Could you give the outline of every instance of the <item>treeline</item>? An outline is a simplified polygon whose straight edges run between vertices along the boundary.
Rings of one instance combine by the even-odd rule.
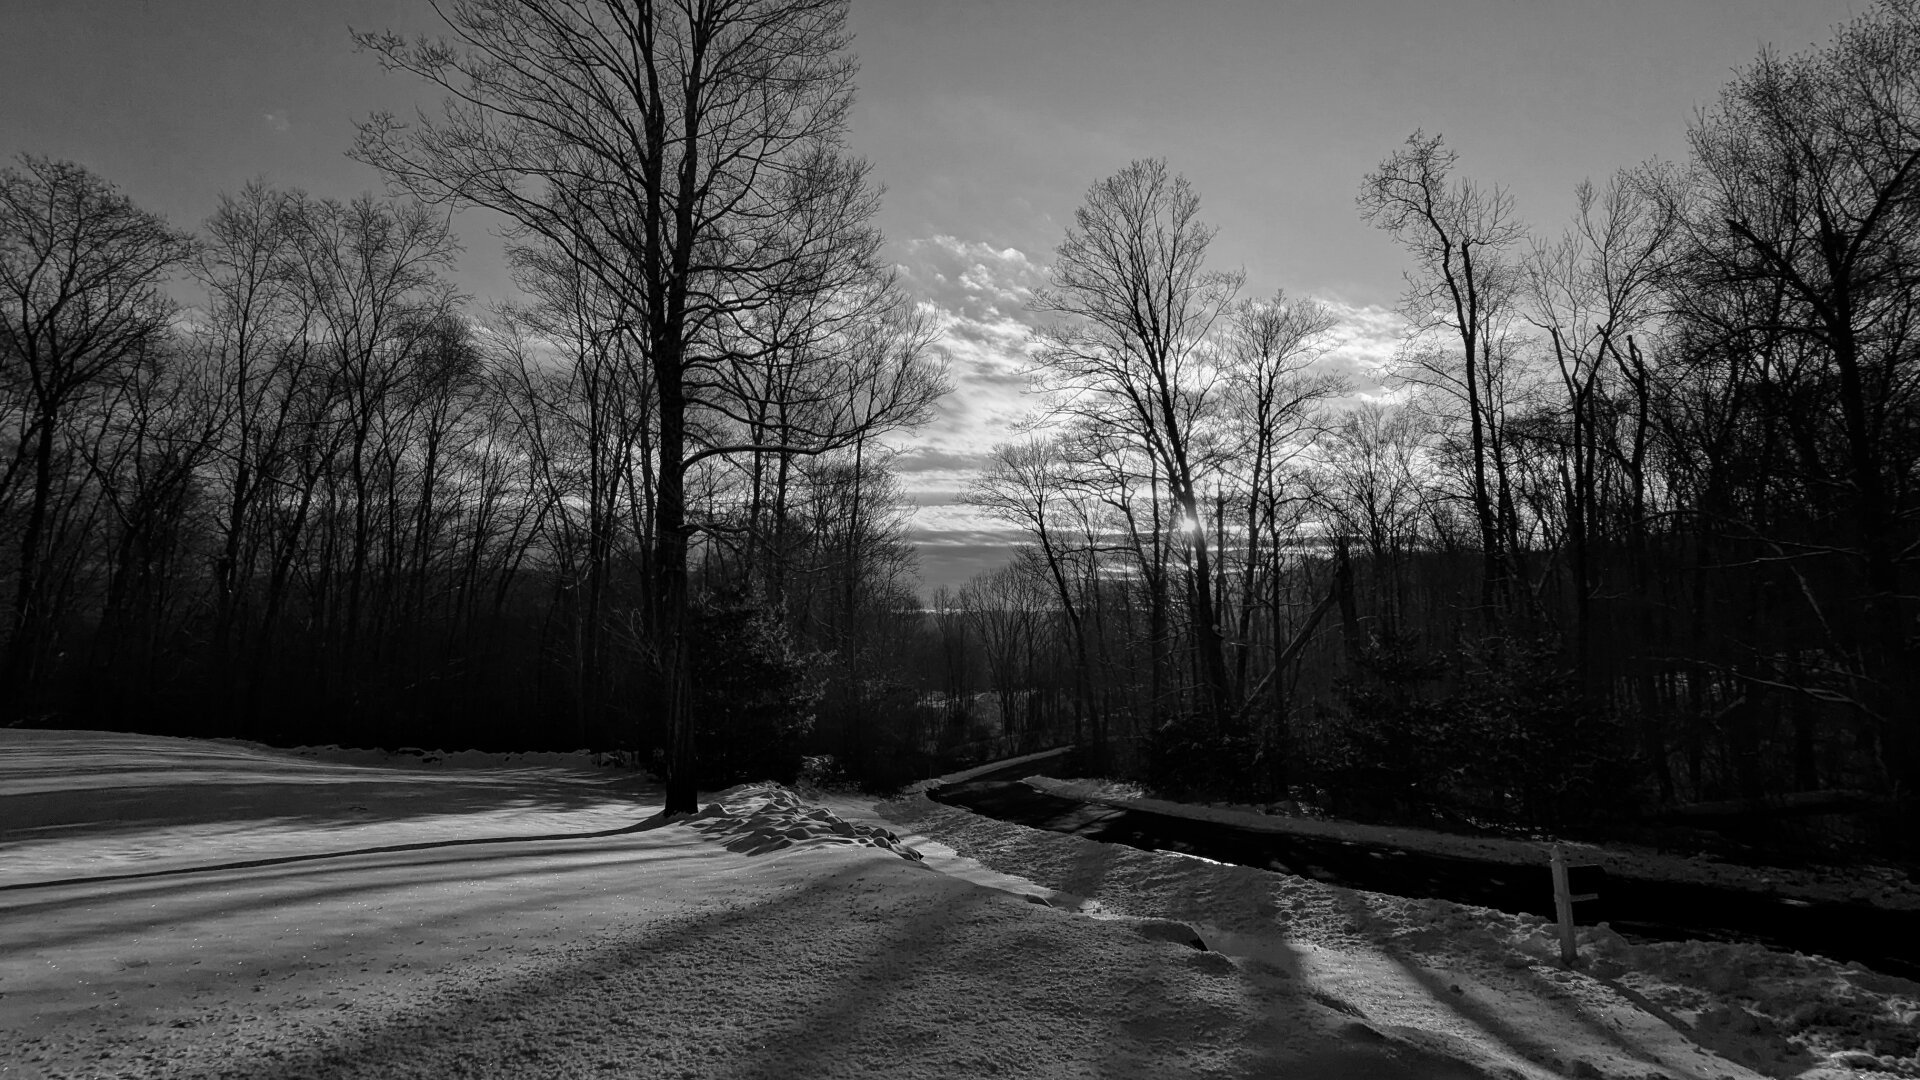
[[[225,197],[197,237],[175,231],[75,165],[30,158],[0,173],[10,245],[5,263],[7,371],[0,406],[11,435],[0,495],[11,603],[5,681],[11,718],[250,737],[454,745],[638,747],[649,736],[647,634],[632,616],[649,586],[657,428],[645,359],[617,329],[608,305],[562,261],[521,250],[517,274],[529,302],[484,313],[466,309],[446,278],[457,250],[446,219],[415,202],[322,200],[257,184]],[[700,595],[714,597],[694,617],[699,646],[732,656],[703,686],[809,701],[821,693],[810,652],[863,647],[881,615],[912,614],[911,550],[902,540],[903,503],[876,425],[848,425],[825,450],[767,449],[710,457],[690,471]],[[817,421],[818,382],[841,394],[909,365],[923,401],[941,389],[922,325],[886,294],[795,360],[761,358],[756,375],[785,382],[739,395],[753,409],[739,425],[715,415],[710,438],[766,441],[765,430]],[[198,303],[184,309],[166,299],[167,275],[191,283]]]
[[[1405,248],[1411,268],[1392,394],[1361,399],[1321,361],[1339,329],[1334,309],[1307,298],[1247,298],[1241,277],[1211,268],[1198,194],[1161,161],[1140,161],[1089,188],[1034,305],[1045,319],[1031,355],[1051,423],[995,451],[969,498],[1026,540],[1012,564],[920,603],[887,436],[921,422],[947,385],[927,322],[880,258],[876,189],[843,144],[853,76],[844,0],[767,0],[689,9],[478,0],[448,11],[458,46],[363,33],[361,47],[460,104],[407,123],[372,116],[352,151],[407,197],[339,202],[257,184],[226,196],[196,235],[175,229],[77,165],[28,157],[0,170],[0,706],[8,723],[91,725],[294,741],[630,749],[668,775],[671,808],[693,809],[695,783],[795,772],[803,754],[830,754],[850,777],[888,784],[967,759],[1073,740],[1103,769],[1242,798],[1310,797],[1352,811],[1557,823],[1804,790],[1910,797],[1920,786],[1916,466],[1920,464],[1920,4],[1884,0],[1812,53],[1758,57],[1694,123],[1688,162],[1639,166],[1578,190],[1565,225],[1527,227],[1502,188],[1465,178],[1442,140],[1417,132],[1362,181],[1357,210]],[[483,310],[451,286],[456,206],[483,206],[508,220],[518,303]]]
[[[1577,190],[1571,220],[1556,229],[1525,226],[1504,188],[1464,177],[1441,138],[1417,132],[1361,183],[1357,210],[1404,248],[1411,266],[1392,395],[1340,405],[1349,388],[1320,364],[1337,322],[1313,300],[1243,298],[1239,276],[1209,269],[1197,193],[1159,161],[1140,161],[1089,188],[1034,307],[1052,320],[1037,337],[1032,369],[1051,401],[1047,434],[997,449],[971,500],[1028,539],[1015,565],[934,600],[948,691],[1050,702],[1029,742],[1077,737],[1162,787],[1271,799],[1304,792],[1356,810],[1450,813],[1535,824],[1638,814],[1666,805],[1836,789],[1909,797],[1920,788],[1920,579],[1920,5],[1887,0],[1805,55],[1761,54],[1693,124],[1687,163],[1642,165]]]
[[[667,775],[676,809],[691,809],[695,782],[795,772],[803,749],[825,750],[857,763],[882,756],[908,693],[864,661],[917,619],[902,497],[882,437],[921,422],[947,383],[927,325],[878,257],[877,190],[840,145],[852,87],[842,4],[770,2],[640,16],[623,6],[474,3],[451,13],[463,49],[362,35],[386,65],[462,91],[467,105],[409,129],[371,117],[354,152],[416,197],[338,202],[256,183],[225,197],[197,235],[177,230],[78,165],[28,156],[0,171],[0,573],[9,588],[1,704],[10,723],[89,725],[300,742],[629,749]],[[521,301],[484,311],[456,293],[447,205],[486,205],[517,223],[509,248]],[[550,55],[577,54],[592,80],[608,77],[606,52],[644,69],[611,101]],[[694,57],[694,41],[732,58],[719,67]]]

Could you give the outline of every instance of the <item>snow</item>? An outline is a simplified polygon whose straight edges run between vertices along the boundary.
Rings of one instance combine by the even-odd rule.
[[[12,730],[0,731],[0,807],[0,886],[75,876],[112,876],[273,857],[502,835],[591,832],[630,825],[636,799],[648,789],[633,773],[594,766],[588,754],[447,755],[322,747],[275,751],[258,744],[95,732]]]
[[[1899,910],[1920,910],[1920,883],[1894,867],[1865,865],[1792,867],[1757,867],[1728,862],[1703,854],[1678,854],[1636,845],[1610,843],[1605,846],[1562,839],[1538,840],[1467,836],[1411,827],[1392,827],[1274,813],[1267,808],[1244,805],[1192,805],[1147,797],[1139,786],[1096,779],[1059,779],[1035,774],[1022,781],[1036,790],[1082,801],[1228,824],[1254,830],[1356,841],[1418,851],[1529,866],[1544,865],[1548,848],[1557,842],[1585,863],[1599,864],[1613,875],[1710,885],[1811,901],[1852,902]]]
[[[97,733],[0,731],[0,1077],[839,1077],[1036,1076],[1700,1077],[1918,1075],[1909,1040],[1920,986],[1812,959],[1729,945],[1636,946],[1595,928],[1583,940],[1586,969],[1566,972],[1545,961],[1538,921],[1448,903],[1377,896],[1279,875],[1024,829],[911,796],[889,802],[752,785],[705,796],[701,814],[664,822],[658,789],[587,759],[311,751]]]
[[[907,787],[908,792],[923,791],[941,786],[963,783],[990,774],[1021,767],[1031,767],[1065,757],[1072,752],[1073,747],[1060,747],[996,761],[950,773],[940,777],[919,781]]]

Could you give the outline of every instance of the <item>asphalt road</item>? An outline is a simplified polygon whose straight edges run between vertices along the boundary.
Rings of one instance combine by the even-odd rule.
[[[1409,897],[1430,897],[1553,918],[1552,880],[1546,863],[1534,867],[1431,854],[1352,841],[1258,831],[1146,811],[1090,804],[1042,793],[1014,780],[989,776],[928,791],[935,800],[1010,822],[1148,850],[1165,850],[1315,879],[1330,884]],[[1884,973],[1920,980],[1920,912],[1887,910],[1860,903],[1811,902],[1740,890],[1611,874],[1599,885],[1599,899],[1578,904],[1575,918],[1585,925],[1605,921],[1624,936],[1660,940],[1754,941],[1776,949],[1814,953],[1843,961],[1857,961]]]

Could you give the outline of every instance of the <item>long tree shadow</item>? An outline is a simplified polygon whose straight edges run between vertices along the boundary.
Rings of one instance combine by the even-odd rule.
[[[107,839],[119,834],[199,824],[238,826],[253,822],[318,829],[363,827],[415,817],[450,816],[507,810],[561,813],[592,809],[653,794],[644,783],[559,774],[553,771],[526,770],[488,775],[385,775],[321,778],[308,775],[241,778],[185,777],[165,772],[121,780],[112,787],[86,790],[79,797],[70,789],[0,792],[0,846],[65,838],[71,830],[84,829],[89,839]]]
[[[505,849],[427,860],[377,858],[382,855],[415,854],[422,850],[468,848],[468,844],[438,843],[371,852],[366,860],[344,861],[350,853],[333,853],[324,857],[277,860],[267,867],[244,865],[146,876],[163,878],[94,891],[101,879],[78,879],[69,890],[49,888],[43,900],[38,892],[15,892],[24,899],[0,903],[0,914],[24,935],[18,947],[45,951],[142,928],[153,929],[272,909],[297,910],[355,896],[369,902],[380,895],[436,885],[474,885],[537,874],[550,883],[570,875],[604,872],[626,864],[641,870],[665,854],[658,846],[631,847],[571,844],[533,849]],[[83,906],[96,912],[85,925],[64,932],[47,928],[46,917]],[[547,838],[565,840],[616,839],[642,830],[638,825],[600,836]],[[524,903],[524,898],[503,898],[501,908]]]
[[[561,814],[608,809],[657,795],[653,785],[638,775],[537,765],[479,770],[403,763],[368,765],[312,760],[250,746],[87,732],[31,732],[0,729],[0,852],[43,850],[68,859],[68,848],[85,858],[90,847],[102,858],[126,858],[116,847],[190,825],[214,830],[213,843],[254,830],[348,831],[398,827],[409,821],[479,814]],[[164,850],[134,852],[130,858],[164,857]],[[14,882],[0,888],[46,884],[42,882]]]
[[[49,880],[0,884],[0,893],[113,883],[160,878],[167,878],[344,859],[360,856],[391,854],[473,846],[599,839],[631,834],[656,827],[661,823],[657,814],[628,825],[604,830],[450,839],[372,846],[324,852],[267,857],[211,864],[114,874],[85,875]]]
[[[1317,1079],[1405,1060],[1391,1049],[1344,1044],[1337,1033],[1302,1039],[1301,1030],[1327,1028],[1316,1007],[1245,980],[1229,961],[1171,944],[1134,939],[1115,947],[1127,926],[1044,909],[904,863],[878,866],[863,858],[746,905],[681,916],[580,944],[555,965],[502,983],[464,987],[431,1004],[406,1008],[288,1055],[258,1050],[226,1063],[227,1075],[269,1078],[410,1075],[530,1076],[591,1074],[737,1077],[951,1075],[1175,1075],[1201,1053],[1241,1075],[1262,1075],[1310,1050],[1323,1058],[1317,1071],[1273,1073]],[[1385,1077],[1477,1075],[1440,1070],[1384,1072]]]
[[[1535,1061],[1552,1061],[1561,1053],[1560,1047],[1513,1023],[1500,1010],[1454,991],[1448,980],[1390,942],[1378,942],[1379,951],[1425,991],[1430,1001],[1508,1048],[1518,1056]],[[1533,999],[1551,1007],[1562,1023],[1574,1024],[1603,1045],[1652,1069],[1674,1071],[1681,1068],[1664,1060],[1586,1012],[1554,1004],[1566,991],[1529,967],[1509,969],[1529,986]],[[1365,924],[1376,920],[1375,911],[1360,892],[1336,887],[1331,893],[1352,920]],[[1654,1015],[1694,1042],[1690,1034],[1661,1011]],[[1700,1074],[1687,1071],[1686,1075],[1705,1077]]]
[[[1133,924],[1050,911],[879,853],[854,858],[742,903],[728,881],[752,883],[759,859],[744,865],[689,829],[688,841],[714,852],[713,908],[647,921],[644,900],[622,926],[570,921],[581,939],[530,943],[515,954],[497,913],[513,907],[536,925],[571,873],[619,867],[604,860],[561,866],[546,852],[447,852],[442,863],[300,864],[263,872],[306,890],[266,901],[296,905],[359,890],[370,903],[385,891],[446,880],[477,883],[534,872],[518,858],[539,858],[544,887],[407,921],[407,937],[426,926],[488,928],[452,949],[407,957],[439,972],[362,999],[346,970],[392,958],[379,938],[344,943],[358,952],[344,958],[301,943],[230,963],[302,996],[241,1023],[234,994],[204,971],[187,987],[215,1013],[173,1009],[193,1039],[172,1028],[138,1029],[150,1048],[175,1053],[166,1074],[264,1077],[635,1075],[775,1077],[802,1075],[1174,1075],[1205,1061],[1231,1075],[1283,1075],[1311,1080],[1360,1075],[1381,1079],[1478,1077],[1458,1061],[1358,1028],[1301,994],[1288,966],[1242,964],[1161,941],[1116,942]],[[671,855],[685,881],[684,845],[634,852],[642,883],[645,857]],[[191,911],[160,903],[185,920],[235,910],[230,898]],[[607,855],[611,839],[568,846],[588,860]],[[225,878],[151,884],[225,890]],[[334,881],[334,872],[380,874],[380,881]],[[135,914],[152,901],[134,893],[125,904]],[[801,850],[774,859],[826,856]]]

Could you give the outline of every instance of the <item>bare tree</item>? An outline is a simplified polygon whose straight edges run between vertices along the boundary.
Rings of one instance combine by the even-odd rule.
[[[191,254],[191,242],[156,215],[140,209],[110,184],[73,163],[28,156],[0,171],[0,364],[7,368],[0,380],[26,401],[17,412],[19,451],[0,487],[10,488],[23,470],[26,474],[25,517],[19,532],[9,638],[0,680],[16,699],[35,678],[50,613],[42,582],[49,512],[56,492],[57,440],[70,411],[83,399],[109,386],[166,334],[173,308],[160,289],[166,275]]]
[[[1239,483],[1240,574],[1236,639],[1239,643],[1236,682],[1246,687],[1255,613],[1262,603],[1262,570],[1275,590],[1278,586],[1280,554],[1290,528],[1289,507],[1306,499],[1304,487],[1288,491],[1292,461],[1314,441],[1320,421],[1315,412],[1319,403],[1347,389],[1345,378],[1313,369],[1337,320],[1326,306],[1312,299],[1290,300],[1278,292],[1268,301],[1241,305],[1232,315],[1228,343],[1229,416],[1235,433],[1226,471]],[[1224,488],[1219,528],[1225,528]],[[1277,617],[1278,603],[1271,603],[1269,612]]]
[[[1045,586],[1037,574],[1038,560],[1017,558],[1005,566],[975,576],[960,590],[958,601],[975,636],[979,640],[1000,717],[1003,749],[1012,753],[1019,745],[1017,729],[1023,695],[1035,693],[1033,659],[1045,604]]]
[[[1655,324],[1658,287],[1677,225],[1676,215],[1625,173],[1615,175],[1602,192],[1586,181],[1576,188],[1576,221],[1555,243],[1537,243],[1523,265],[1529,300],[1527,319],[1547,333],[1564,400],[1567,442],[1559,456],[1566,522],[1566,542],[1574,587],[1576,661],[1585,672],[1592,653],[1592,599],[1600,587],[1594,551],[1602,536],[1601,514],[1609,500],[1605,476],[1618,473],[1627,491],[1622,514],[1639,537],[1646,515],[1649,374],[1633,338]],[[1622,425],[1619,406],[1631,402],[1627,422]]]
[[[1389,636],[1395,632],[1403,605],[1403,561],[1418,539],[1429,473],[1423,458],[1428,432],[1419,413],[1410,407],[1363,400],[1334,416],[1316,458],[1316,485],[1340,535],[1357,539],[1370,559],[1381,594],[1383,616]]]
[[[630,316],[606,330],[630,336],[650,365],[658,403],[653,572],[646,622],[658,676],[668,745],[668,813],[697,809],[687,658],[688,474],[705,457],[753,451],[758,444],[737,435],[725,372],[767,347],[743,329],[757,313],[787,296],[868,296],[885,287],[870,219],[876,202],[863,165],[840,153],[853,89],[846,0],[677,0],[633,4],[611,0],[450,0],[435,6],[457,40],[408,42],[389,33],[355,35],[388,68],[421,76],[450,95],[440,115],[408,125],[383,114],[363,125],[355,153],[422,198],[485,206],[509,217],[524,239],[550,242],[629,308]],[[945,387],[922,353],[892,353],[881,391],[828,412],[790,451],[816,453],[851,445],[861,434],[915,422]],[[824,314],[858,313],[866,303],[848,298]]]
[[[1203,521],[1201,485],[1207,468],[1210,413],[1218,406],[1220,376],[1205,343],[1215,324],[1230,309],[1241,283],[1240,275],[1207,271],[1204,257],[1215,230],[1199,221],[1199,198],[1185,177],[1170,175],[1163,160],[1142,160],[1091,186],[1057,254],[1049,287],[1035,295],[1034,310],[1066,318],[1036,333],[1041,380],[1061,414],[1091,417],[1128,437],[1157,463],[1194,562],[1187,583],[1187,601],[1206,713],[1217,723],[1229,723],[1234,713],[1212,564],[1218,558]]]
[[[1093,709],[1088,618],[1084,608],[1083,577],[1089,577],[1093,554],[1087,542],[1083,507],[1076,505],[1073,476],[1059,441],[1030,436],[1025,442],[995,445],[987,470],[969,482],[965,501],[993,518],[1019,529],[1035,539],[1039,558],[1071,636],[1078,696],[1083,708]],[[1094,725],[1098,730],[1100,713],[1094,712]]]
[[[1498,321],[1510,314],[1515,272],[1508,250],[1525,235],[1505,189],[1485,188],[1469,180],[1449,180],[1458,156],[1440,138],[1415,131],[1401,148],[1365,177],[1357,200],[1363,219],[1389,232],[1415,259],[1417,270],[1408,275],[1409,288],[1401,308],[1418,335],[1450,331],[1459,343],[1459,377],[1453,378],[1451,365],[1436,366],[1435,373],[1458,395],[1467,413],[1470,441],[1471,497],[1479,530],[1484,569],[1482,602],[1490,617],[1506,599],[1509,566],[1490,463],[1497,464],[1491,443],[1496,436],[1487,382],[1501,344]]]
[[[1816,536],[1782,537],[1772,522],[1753,520],[1757,535],[1787,541],[1795,567],[1810,559],[1835,560],[1848,568],[1848,587],[1798,589],[1828,640],[1826,672],[1783,680],[1815,696],[1839,698],[1868,718],[1887,748],[1889,779],[1920,784],[1920,714],[1916,714],[1914,597],[1916,461],[1920,461],[1920,395],[1915,363],[1920,291],[1920,3],[1885,0],[1838,29],[1830,47],[1786,57],[1767,51],[1739,75],[1689,131],[1695,168],[1668,189],[1680,215],[1682,238],[1675,306],[1715,357],[1723,341],[1750,357],[1781,356],[1787,365],[1757,366],[1733,357],[1736,383],[1792,397],[1777,404],[1750,396],[1763,424],[1781,432],[1791,452],[1780,457],[1802,477],[1792,498],[1819,519]],[[1765,298],[1763,307],[1737,304],[1747,293]]]
[[[292,212],[298,198],[254,180],[235,195],[222,195],[216,213],[206,222],[203,247],[190,269],[206,293],[205,313],[199,331],[208,377],[219,405],[221,432],[209,472],[220,490],[222,502],[215,527],[221,539],[215,561],[214,646],[227,667],[242,608],[264,539],[260,520],[274,488],[274,465],[288,433],[294,386],[302,380],[295,368],[307,352],[294,343],[303,333],[294,282]]]
[[[453,288],[441,277],[458,249],[446,219],[419,202],[386,203],[364,195],[349,203],[300,198],[291,219],[296,288],[312,316],[305,329],[324,363],[327,407],[318,420],[335,430],[343,467],[326,473],[331,548],[340,558],[327,560],[322,622],[338,647],[332,653],[343,666],[354,663],[363,644],[378,643],[393,595],[388,589],[407,524],[399,506],[401,457],[423,398],[414,390],[454,355],[444,348],[455,302]]]

